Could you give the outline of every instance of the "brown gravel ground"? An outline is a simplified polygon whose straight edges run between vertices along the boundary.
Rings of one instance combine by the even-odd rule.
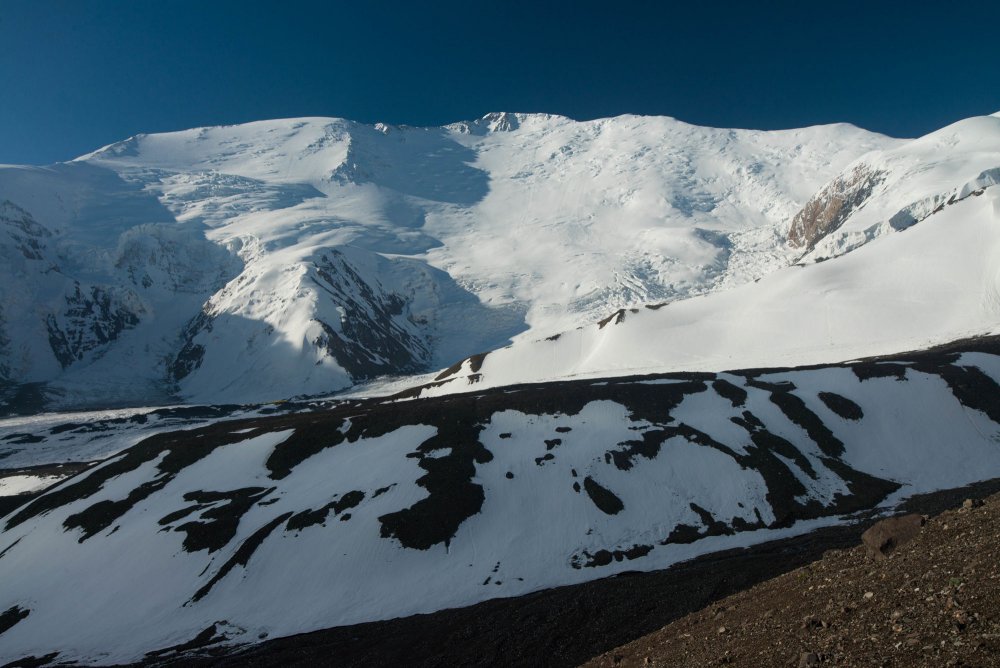
[[[880,561],[868,556],[863,547],[827,551],[822,559],[719,601],[705,609],[678,619],[657,631],[587,662],[586,667],[677,666],[871,666],[890,667],[1000,666],[1000,494],[994,494],[979,507],[951,509],[930,519],[913,542],[902,546]]]

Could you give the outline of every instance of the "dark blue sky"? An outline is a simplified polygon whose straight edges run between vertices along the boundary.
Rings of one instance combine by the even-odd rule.
[[[133,1],[1,0],[0,5],[0,162],[37,164],[68,159],[133,134],[280,117],[322,115],[417,125],[437,125],[500,110],[552,112],[585,119],[628,113],[668,115],[703,125],[772,129],[844,121],[896,136],[916,136],[961,118],[1000,110],[1000,68],[996,67],[1000,2],[948,5],[937,2],[637,2],[451,1],[419,2],[270,2],[206,0]]]

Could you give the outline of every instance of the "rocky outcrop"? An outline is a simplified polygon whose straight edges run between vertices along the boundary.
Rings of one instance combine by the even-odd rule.
[[[788,241],[792,246],[810,249],[822,238],[842,225],[853,212],[862,207],[875,190],[885,179],[885,173],[866,164],[859,164],[851,171],[838,177],[810,199],[793,219],[788,235]]]
[[[313,281],[333,302],[340,316],[339,323],[316,319],[323,331],[313,343],[318,347],[324,349],[355,379],[369,378],[386,373],[414,372],[422,368],[429,356],[429,346],[417,325],[410,321],[406,300],[399,295],[385,289],[376,281],[367,280],[342,252],[332,249],[316,259]]]
[[[136,326],[146,310],[136,294],[129,290],[98,286],[83,286],[75,281],[73,287],[64,297],[64,308],[47,316],[46,327],[52,352],[63,368],[83,359],[86,354],[115,340],[125,330]]]
[[[184,379],[201,365],[205,352],[204,346],[194,340],[202,332],[212,332],[212,316],[203,309],[198,315],[189,322],[182,334],[181,339],[182,343],[180,349],[176,355],[170,362],[168,369],[169,379],[174,382]]]
[[[8,243],[0,242],[0,257],[5,256],[3,246],[7,246],[26,260],[42,260],[45,240],[51,236],[51,232],[39,223],[26,211],[7,199],[0,203],[0,231],[9,239]]]

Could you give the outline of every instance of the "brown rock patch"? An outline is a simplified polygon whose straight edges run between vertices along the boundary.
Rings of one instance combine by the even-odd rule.
[[[679,667],[725,665],[751,667],[788,666],[889,667],[1000,666],[1000,495],[994,495],[978,506],[976,501],[938,515],[921,527],[921,515],[900,516],[873,533],[875,546],[896,540],[894,548],[874,561],[867,556],[868,546],[829,551],[820,560],[720,601],[713,607],[676,620],[656,632],[600,656],[584,665],[595,667],[662,666]],[[715,613],[724,607],[726,633],[720,634]]]
[[[883,560],[897,548],[910,542],[919,534],[926,521],[922,515],[916,514],[909,514],[904,516],[889,518],[878,522],[862,534],[862,541],[870,557]]]

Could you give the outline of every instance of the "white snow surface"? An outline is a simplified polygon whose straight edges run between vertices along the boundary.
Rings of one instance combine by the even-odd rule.
[[[62,476],[48,475],[26,475],[15,475],[0,477],[0,496],[11,496],[30,493],[42,490],[62,479]]]
[[[849,252],[821,262],[807,262],[776,270],[758,280],[707,295],[676,301],[664,306],[621,311],[607,322],[569,330],[553,340],[521,341],[490,353],[475,371],[467,360],[456,374],[423,391],[428,396],[527,382],[672,371],[709,371],[826,363],[925,348],[957,339],[1000,332],[1000,191],[989,178],[969,177],[991,163],[1000,166],[1000,119],[986,117],[962,122],[897,149],[894,160],[907,163],[899,187],[903,191],[919,180],[921,193],[944,193],[929,203],[926,216],[895,233],[878,235]],[[913,201],[914,192],[900,197],[893,189],[873,197],[855,218],[896,210],[897,201]],[[956,164],[941,146],[964,145],[975,159],[975,167],[956,178]]]
[[[776,132],[701,128],[666,117],[625,116],[582,123],[551,115],[502,113],[441,128],[372,126],[330,118],[289,119],[133,137],[62,165],[0,168],[0,202],[6,201],[0,240],[0,381],[48,383],[50,406],[105,406],[113,403],[250,402],[340,390],[363,378],[441,367],[470,354],[516,341],[538,339],[597,319],[617,308],[677,299],[747,282],[789,263],[794,253],[783,242],[790,218],[817,189],[864,153],[890,150],[902,142],[842,124]]]

